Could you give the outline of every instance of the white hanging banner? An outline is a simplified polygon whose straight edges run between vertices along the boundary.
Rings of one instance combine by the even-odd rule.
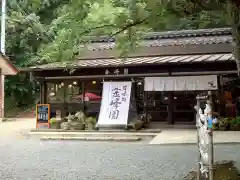
[[[178,76],[170,77],[146,77],[145,79],[144,90],[147,91],[186,91],[205,90],[215,90],[218,88],[217,79],[217,75],[207,75],[205,76],[182,76],[176,77]]]
[[[128,121],[129,108],[131,91],[132,82],[104,82],[103,85],[103,89],[101,105],[100,112],[98,120],[98,125],[127,125]]]

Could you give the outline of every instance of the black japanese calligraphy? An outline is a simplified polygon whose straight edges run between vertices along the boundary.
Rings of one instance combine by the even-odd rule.
[[[110,111],[109,117],[110,119],[114,119],[114,120],[118,119],[119,115],[119,110],[115,109],[115,110]]]
[[[125,102],[126,102],[127,98],[126,99],[127,95],[127,85],[124,86],[120,88],[117,88],[117,87],[112,90],[112,99],[110,103],[111,109],[109,116],[110,119],[114,119],[114,120],[118,119],[120,112],[119,108],[122,103]]]
[[[122,100],[123,101],[125,102],[126,101],[127,91],[127,86],[126,85],[124,86],[123,87]]]
[[[118,92],[122,90],[118,88],[114,88],[113,91],[113,97],[120,97],[120,92]]]

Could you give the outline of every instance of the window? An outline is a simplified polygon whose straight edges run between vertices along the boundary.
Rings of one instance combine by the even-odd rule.
[[[64,83],[62,82],[52,82],[47,83],[47,102],[50,103],[63,103],[64,101]]]
[[[85,102],[95,103],[99,103],[101,102],[102,90],[103,86],[102,85],[103,83],[99,80],[88,80],[90,81],[85,81]]]
[[[82,103],[82,98],[83,100],[82,95],[83,97],[82,92],[83,94],[82,86],[82,82],[80,81],[69,81],[65,84],[67,85],[66,92],[66,102],[69,103]]]
[[[85,81],[85,108],[87,116],[89,116],[96,117],[97,119],[100,110],[102,95],[102,84],[101,80],[88,80],[90,81]]]

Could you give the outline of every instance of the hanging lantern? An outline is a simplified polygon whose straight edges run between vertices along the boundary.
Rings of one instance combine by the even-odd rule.
[[[74,80],[73,85],[77,85],[77,82],[75,81]]]
[[[136,84],[139,86],[143,85],[142,84],[142,82],[140,81]]]

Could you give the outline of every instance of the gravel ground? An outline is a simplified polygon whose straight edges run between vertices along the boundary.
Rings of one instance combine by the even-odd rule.
[[[197,152],[195,146],[166,146],[130,143],[84,142],[49,141],[41,142],[36,139],[28,139],[0,138],[0,180],[89,180],[180,180],[191,170],[196,167]],[[240,145],[217,145],[215,154],[218,160],[235,160],[240,169],[240,153],[238,152]]]

